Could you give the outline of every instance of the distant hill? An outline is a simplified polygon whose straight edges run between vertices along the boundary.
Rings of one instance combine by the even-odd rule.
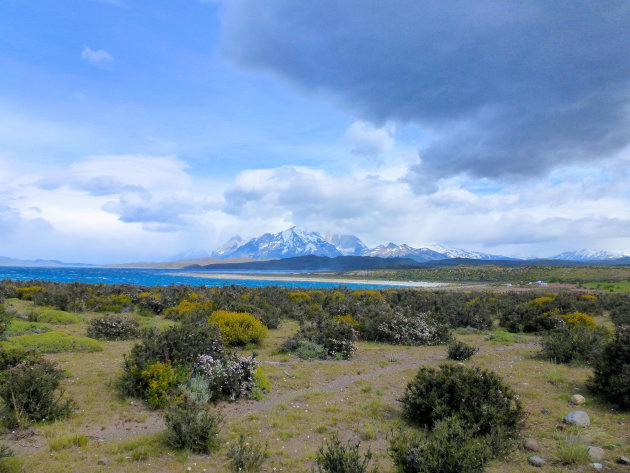
[[[79,263],[67,263],[55,260],[44,260],[40,259],[32,260],[25,260],[9,258],[9,257],[0,256],[0,266],[34,267],[89,267],[94,265]]]
[[[203,265],[196,264],[187,267],[184,269],[220,270],[242,271],[253,270],[318,271],[341,271],[355,269],[370,269],[404,267],[413,267],[419,264],[410,258],[388,258],[353,256],[343,256],[331,257],[311,255],[288,258],[279,259],[264,261],[252,261],[244,263],[227,263]]]

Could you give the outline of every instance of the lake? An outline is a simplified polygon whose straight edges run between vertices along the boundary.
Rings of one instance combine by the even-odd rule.
[[[165,286],[171,284],[201,285],[212,286],[239,285],[253,287],[270,286],[316,288],[333,288],[341,285],[358,288],[367,288],[371,289],[406,286],[403,284],[389,283],[371,284],[367,282],[352,282],[344,280],[342,284],[337,282],[303,281],[305,280],[285,281],[258,279],[254,276],[250,279],[243,279],[243,275],[239,275],[232,278],[223,271],[220,278],[212,279],[183,275],[181,269],[145,269],[123,268],[73,267],[0,267],[0,279],[25,280],[41,280],[61,282],[82,282],[87,283],[153,285]],[[265,272],[260,275],[279,275],[280,273]]]

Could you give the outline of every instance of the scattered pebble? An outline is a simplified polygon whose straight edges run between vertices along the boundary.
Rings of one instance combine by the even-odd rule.
[[[99,458],[97,462],[98,465],[108,465],[109,462],[107,458]]]
[[[579,394],[574,394],[571,398],[570,400],[571,404],[575,405],[579,405],[584,404],[586,400],[585,400],[584,396],[583,396]]]
[[[588,449],[588,455],[591,460],[594,460],[599,461],[604,459],[605,453],[603,449],[599,447],[593,446],[589,446]]]
[[[590,463],[591,466],[597,470],[602,470],[603,466],[601,463]]]
[[[523,447],[527,450],[537,452],[539,451],[539,446],[537,440],[536,440],[532,438],[526,438],[523,443]]]
[[[547,415],[551,414],[550,410],[545,408],[546,409],[542,409],[541,412],[542,414]]]
[[[538,456],[532,456],[528,458],[529,465],[530,464],[535,467],[541,467],[545,465],[545,460]]]
[[[620,456],[617,463],[625,465],[630,465],[630,458],[624,456]]]

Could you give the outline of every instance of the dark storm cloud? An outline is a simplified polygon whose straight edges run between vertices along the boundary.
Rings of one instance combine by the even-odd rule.
[[[269,71],[307,90],[329,96],[362,118],[379,125],[389,121],[415,124],[436,138],[420,151],[420,162],[409,170],[407,181],[418,191],[432,191],[437,179],[464,172],[474,177],[536,176],[558,165],[578,161],[592,161],[610,156],[630,143],[629,99],[630,85],[630,3],[625,1],[543,0],[516,2],[494,1],[341,0],[336,2],[259,0],[235,0],[224,4],[224,49],[229,58],[244,66]]]

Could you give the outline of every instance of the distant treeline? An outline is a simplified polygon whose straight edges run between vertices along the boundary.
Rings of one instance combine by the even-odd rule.
[[[430,281],[447,282],[473,282],[496,283],[529,284],[529,282],[542,281],[549,283],[569,283],[574,284],[592,282],[613,282],[630,280],[630,266],[580,266],[564,267],[540,265],[513,267],[507,267],[495,265],[487,265],[485,266],[462,266],[391,270],[353,271],[339,274],[345,276],[389,280]]]

